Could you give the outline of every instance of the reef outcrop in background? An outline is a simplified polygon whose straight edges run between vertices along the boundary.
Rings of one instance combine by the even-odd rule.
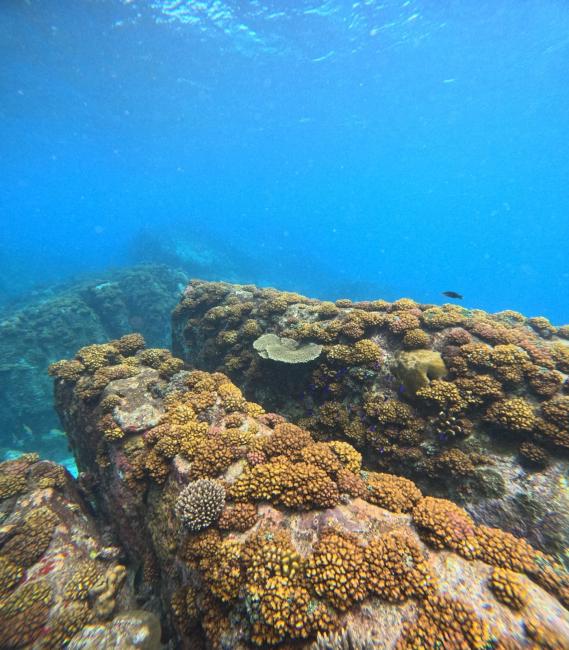
[[[503,526],[564,559],[569,545],[569,493],[565,476],[569,468],[569,326],[555,327],[544,318],[526,318],[513,310],[493,314],[452,305],[423,305],[405,298],[390,303],[382,300],[322,302],[291,293],[245,285],[192,281],[173,314],[173,352],[195,368],[226,373],[243,389],[245,395],[308,429],[318,441],[344,440],[362,451],[367,469],[393,472],[414,479],[427,494],[460,500],[479,523]],[[315,352],[294,364],[259,349],[259,341],[293,340],[299,349],[309,348]]]
[[[5,308],[0,316],[0,429],[3,446],[43,446],[39,437],[59,425],[52,404],[52,382],[46,374],[48,364],[71,355],[82,345],[106,341],[135,330],[141,331],[152,345],[168,346],[170,342],[170,314],[186,281],[185,274],[165,266],[147,265],[103,275],[42,296],[15,311]],[[38,435],[37,441],[25,440],[24,430]]]
[[[141,337],[131,334],[108,344],[85,347],[74,359],[53,365],[57,406],[81,470],[81,486],[104,524],[110,527],[128,557],[128,570],[145,578],[139,582],[149,603],[160,596],[164,637],[178,648],[302,648],[381,647],[402,650],[421,647],[468,648],[564,648],[569,640],[569,579],[561,564],[524,541],[498,529],[476,524],[465,510],[449,501],[424,495],[412,481],[383,472],[363,471],[361,454],[347,442],[316,440],[308,431],[246,399],[225,374],[185,370],[166,350],[144,349]]]

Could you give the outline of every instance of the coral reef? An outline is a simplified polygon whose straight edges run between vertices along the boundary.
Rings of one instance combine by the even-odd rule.
[[[155,361],[161,355],[140,350],[126,358],[136,373],[112,380],[86,399],[82,387],[90,385],[102,367],[85,367],[78,378],[59,375],[55,381],[57,407],[83,473],[82,486],[101,520],[123,547],[128,572],[144,566],[146,596],[161,605],[163,636],[178,648],[346,648],[382,647],[394,649],[426,647],[462,648],[539,647],[540,638],[569,639],[568,577],[560,563],[507,532],[477,524],[465,510],[445,499],[427,496],[409,479],[361,468],[365,458],[346,441],[317,439],[305,429],[248,402],[224,374],[182,370],[172,377],[164,377]],[[101,573],[86,559],[68,575],[67,586],[80,620],[81,603],[91,604],[89,593],[98,594],[99,607],[91,606],[93,616],[108,617],[107,594],[120,584],[121,569]],[[382,422],[400,421],[403,427],[414,427],[414,409],[394,407],[372,399],[367,407]],[[75,633],[74,645],[91,634],[111,638],[118,616],[111,622],[91,622]],[[272,294],[266,311],[284,314],[297,296]],[[109,438],[99,423],[114,403],[111,415],[124,436]],[[2,576],[9,585],[20,579],[6,559]],[[107,356],[110,369],[124,365],[125,356]],[[534,622],[547,620],[547,630]]]
[[[569,368],[568,326],[554,327],[546,320],[508,311],[493,314],[452,305],[425,305],[406,298],[391,303],[381,300],[356,303],[345,299],[329,303],[253,286],[191,281],[173,314],[173,352],[193,367],[226,373],[243,390],[243,395],[310,431],[319,442],[342,441],[356,446],[363,455],[365,469],[378,473],[389,472],[412,479],[426,495],[449,498],[465,506],[476,522],[502,526],[563,559],[569,566],[569,490],[563,477],[569,470],[569,413],[567,392]],[[253,344],[262,335],[296,341],[301,346],[318,346],[323,350],[308,363],[282,363],[261,359]],[[350,489],[358,491],[355,481],[349,479]],[[215,341],[223,333],[224,345]]]
[[[311,343],[301,345],[297,341],[283,337],[279,337],[272,333],[268,333],[261,336],[254,341],[253,347],[262,358],[289,364],[305,363],[316,359],[322,351],[322,346],[317,344]]]

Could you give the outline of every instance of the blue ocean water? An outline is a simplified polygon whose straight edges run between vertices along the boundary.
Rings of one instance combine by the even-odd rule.
[[[0,98],[0,290],[4,299],[77,274],[132,263],[137,238],[189,247],[196,238],[231,254],[238,279],[292,289],[317,297],[411,297],[423,302],[444,302],[443,290],[459,291],[467,306],[493,311],[508,308],[551,318],[556,323],[569,322],[569,152],[569,5],[563,0],[428,1],[424,0],[254,0],[250,2],[159,0],[4,0],[0,6],[1,91]],[[228,275],[222,263],[217,268],[220,279]]]

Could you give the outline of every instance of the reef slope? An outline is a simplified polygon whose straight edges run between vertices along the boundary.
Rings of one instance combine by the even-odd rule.
[[[56,404],[82,472],[82,484],[104,523],[112,529],[128,555],[129,570],[143,576],[144,589],[161,597],[164,635],[178,648],[380,648],[400,650],[423,647],[468,648],[569,648],[569,581],[561,565],[508,533],[475,524],[465,511],[446,500],[427,497],[409,480],[383,473],[362,471],[360,454],[346,442],[316,442],[307,431],[245,399],[241,391],[222,373],[186,372],[166,350],[144,349],[141,337],[131,335],[109,344],[86,347],[72,360],[58,363],[50,370],[56,378]]]

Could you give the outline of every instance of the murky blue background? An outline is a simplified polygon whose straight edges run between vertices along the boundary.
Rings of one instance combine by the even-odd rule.
[[[169,2],[101,0],[4,0],[0,5],[0,289],[2,300],[71,275],[173,254],[173,261],[191,258],[194,248],[221,252],[218,277],[228,277],[223,259],[233,268],[231,277],[329,297],[411,297],[424,302],[442,302],[441,290],[463,292],[466,306],[495,310],[512,307],[530,315],[544,314],[557,323],[569,321],[569,153],[569,6],[564,0],[340,1]]]

